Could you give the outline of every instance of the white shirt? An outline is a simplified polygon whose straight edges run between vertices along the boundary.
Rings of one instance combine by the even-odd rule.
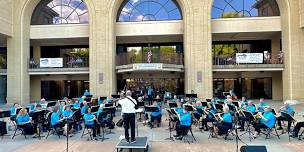
[[[136,100],[129,96],[125,98],[118,101],[119,103],[122,107],[122,113],[134,113],[136,112],[135,105],[136,104],[137,104]],[[130,101],[131,100],[133,101]]]

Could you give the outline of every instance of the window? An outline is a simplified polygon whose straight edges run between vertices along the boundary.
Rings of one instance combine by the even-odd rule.
[[[84,23],[88,23],[89,19],[88,14],[88,10],[86,5],[84,1],[82,0],[52,0],[51,2],[47,3],[46,2],[48,1],[41,1],[36,8],[33,14],[32,19],[32,25],[39,25],[58,24],[67,24]]]
[[[180,9],[175,0],[126,0],[122,5],[119,11],[117,19],[118,22],[131,22],[150,21],[154,21],[173,20],[181,20],[182,18],[181,12]]]
[[[212,8],[212,18],[227,18],[248,17],[269,16],[279,16],[280,14],[278,6],[276,2],[276,0],[214,0],[214,2]],[[266,8],[269,9],[266,11],[271,11],[271,14],[270,12],[264,13],[258,13],[261,12]]]

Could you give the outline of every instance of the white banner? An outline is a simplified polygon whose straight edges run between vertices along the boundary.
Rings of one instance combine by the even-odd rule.
[[[47,68],[51,67],[52,68],[63,67],[63,58],[40,58],[40,67],[43,68]]]
[[[239,64],[246,63],[261,63],[259,64],[263,63],[263,53],[236,53],[236,63],[241,63]]]
[[[143,63],[141,64],[133,64],[133,70],[161,70],[162,68],[162,64],[156,63]]]

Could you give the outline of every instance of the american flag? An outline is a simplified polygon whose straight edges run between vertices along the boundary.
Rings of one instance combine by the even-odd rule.
[[[152,59],[152,52],[150,48],[147,53],[147,62],[150,63],[151,63]]]

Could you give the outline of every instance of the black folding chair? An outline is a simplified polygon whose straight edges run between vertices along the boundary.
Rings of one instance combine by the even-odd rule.
[[[25,139],[27,139],[24,129],[25,128],[23,128],[19,125],[17,125],[16,117],[15,117],[11,119],[13,123],[14,127],[15,128],[14,133],[12,137],[13,140],[15,138],[13,137],[20,135],[24,135]],[[20,131],[20,133],[16,133],[19,131]]]
[[[92,129],[91,131],[92,128],[90,126],[86,125],[85,126],[82,133],[81,138],[83,138],[83,136],[89,135],[89,139],[87,140],[93,140]],[[84,132],[87,131],[87,133]]]
[[[46,138],[47,139],[48,138],[50,134],[55,135],[56,134],[60,140],[60,133],[61,135],[60,131],[62,131],[62,128],[55,127],[51,125],[51,116],[53,112],[50,112],[46,115],[47,119],[48,132]]]

